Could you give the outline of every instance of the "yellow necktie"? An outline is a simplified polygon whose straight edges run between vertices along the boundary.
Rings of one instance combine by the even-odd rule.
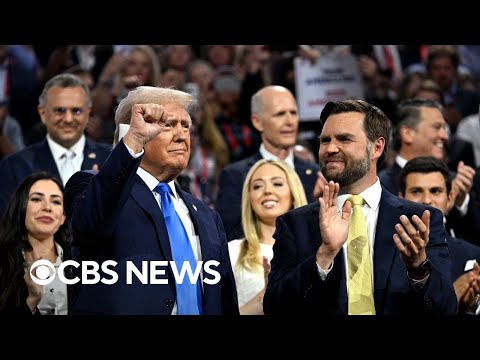
[[[348,270],[348,315],[375,315],[375,310],[372,283],[372,274],[369,245],[366,220],[361,207],[365,201],[360,195],[353,195],[346,199],[352,203],[353,209],[350,220],[347,244]]]

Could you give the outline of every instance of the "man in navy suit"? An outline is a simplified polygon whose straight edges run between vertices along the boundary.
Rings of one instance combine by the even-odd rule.
[[[398,195],[399,191],[399,179],[400,171],[407,161],[419,156],[432,156],[440,160],[445,160],[445,150],[449,136],[446,130],[446,123],[443,113],[443,107],[438,101],[424,98],[415,98],[402,101],[398,106],[397,110],[398,122],[394,149],[399,151],[392,166],[379,172],[379,176],[382,186],[393,194]],[[455,206],[448,215],[447,228],[453,227],[457,233],[461,233],[465,238],[472,233],[473,222],[472,222],[470,198],[469,194],[475,173],[473,168],[460,162],[457,167],[457,172],[454,176],[455,200]]]
[[[362,210],[365,216],[371,267],[371,293],[366,295],[374,300],[373,313],[380,315],[399,314],[456,314],[457,302],[450,275],[451,266],[441,212],[434,208],[404,200],[383,189],[377,176],[377,162],[382,162],[386,156],[390,131],[390,120],[381,110],[364,101],[358,99],[327,103],[319,118],[324,123],[320,138],[319,154],[321,170],[328,182],[319,201],[291,211],[278,218],[276,223],[274,251],[264,302],[265,314],[352,314],[348,305],[347,280],[350,270],[346,265],[354,254],[347,250],[347,239],[352,203],[346,200],[352,195],[360,195],[365,201]]]
[[[70,174],[76,171],[87,169],[98,169],[110,153],[111,146],[97,143],[87,138],[84,133],[91,111],[92,103],[88,86],[77,76],[70,74],[61,74],[54,77],[47,82],[39,98],[38,112],[47,130],[47,135],[41,142],[33,144],[3,159],[0,163],[0,217],[2,216],[11,195],[22,180],[35,171],[47,171],[57,176],[66,183],[68,175],[61,171],[62,167],[66,164],[65,154],[67,150],[71,151],[72,157],[68,165],[71,166]]]
[[[400,196],[408,200],[420,203],[438,208],[445,217],[452,205],[452,183],[447,165],[443,162],[433,157],[416,157],[406,163],[400,174]],[[475,313],[479,309],[480,283],[479,266],[468,266],[467,261],[476,260],[480,265],[480,247],[453,236],[448,231],[446,237],[448,244],[450,256],[452,263],[452,276],[454,288],[459,302],[459,308],[462,312]]]
[[[218,194],[215,208],[221,216],[224,225],[228,241],[244,237],[241,222],[241,196],[243,183],[248,172],[254,163],[263,158],[268,159],[279,159],[283,160],[293,167],[302,181],[308,202],[314,202],[319,195],[319,188],[314,196],[314,189],[318,179],[319,184],[324,185],[324,178],[319,172],[319,168],[317,164],[305,161],[295,156],[293,151],[297,137],[299,120],[296,102],[292,93],[287,89],[281,86],[268,86],[261,89],[251,97],[251,119],[254,126],[262,135],[262,143],[258,152],[252,156],[243,160],[235,162],[224,168],[220,174]]]
[[[66,209],[72,232],[72,258],[79,262],[89,260],[100,264],[110,259],[117,263],[114,269],[118,276],[117,282],[111,285],[100,282],[94,285],[77,283],[74,288],[69,314],[155,314],[162,315],[179,314],[176,278],[170,264],[175,243],[180,237],[173,236],[164,218],[163,206],[156,186],[162,183],[170,188],[172,202],[187,234],[198,266],[209,261],[219,262],[215,268],[217,278],[204,267],[200,269],[202,313],[206,315],[239,314],[234,278],[229,258],[227,242],[220,216],[201,201],[181,190],[173,181],[187,166],[190,154],[190,134],[191,120],[189,112],[194,104],[194,97],[181,91],[164,88],[141,86],[130,92],[120,103],[115,114],[116,129],[112,153],[98,172],[89,171],[77,172],[66,185]],[[130,284],[127,276],[128,264],[133,265],[144,274],[148,273],[146,281],[132,274]],[[130,124],[125,135],[120,139],[120,129]],[[76,269],[78,277],[81,269]],[[101,274],[109,280],[109,275]],[[176,264],[179,269],[182,264]]]

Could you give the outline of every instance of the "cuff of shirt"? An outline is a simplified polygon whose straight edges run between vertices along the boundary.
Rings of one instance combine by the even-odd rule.
[[[455,205],[455,206],[458,210],[460,212],[461,216],[465,216],[468,210],[468,205],[470,200],[470,196],[468,192],[464,200],[464,201],[461,206],[459,206]]]
[[[316,263],[318,272],[322,281],[324,281],[333,267],[334,262],[333,260],[328,270],[325,270],[320,267],[318,263]]]
[[[139,153],[135,154],[133,150],[127,146],[124,142],[124,144],[131,156],[135,158],[135,159],[139,157],[144,154],[144,150],[142,147],[142,149]]]

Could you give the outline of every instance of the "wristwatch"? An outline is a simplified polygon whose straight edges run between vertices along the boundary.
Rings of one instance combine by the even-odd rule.
[[[407,270],[409,274],[414,276],[417,277],[423,277],[427,275],[430,272],[431,268],[431,264],[428,258],[427,259],[423,261],[420,265],[414,268],[412,267],[407,266]]]

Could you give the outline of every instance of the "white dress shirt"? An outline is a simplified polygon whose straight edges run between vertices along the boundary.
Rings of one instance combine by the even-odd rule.
[[[65,159],[62,157],[67,150],[69,150],[75,153],[75,157],[71,160],[74,172],[80,171],[84,159],[84,155],[83,153],[86,141],[85,135],[82,134],[80,138],[73,146],[68,149],[55,142],[48,133],[46,137],[51,152],[61,176],[62,176],[61,170],[64,164]],[[62,179],[65,186],[68,179]]]
[[[260,146],[259,151],[263,158],[267,160],[279,160],[279,158],[275,155],[268,151],[265,147],[263,143]],[[291,169],[295,169],[294,164],[294,156],[292,148],[289,153],[285,159],[283,161],[285,162],[293,168]]]
[[[197,235],[187,207],[182,198],[177,194],[174,181],[168,183],[174,195],[172,198],[172,202],[176,211],[180,218],[185,229],[191,244],[195,258],[198,261],[202,260],[201,248],[200,243],[199,236]],[[161,203],[160,194],[157,193],[155,189],[159,182],[155,177],[141,167],[137,168],[137,173],[151,191],[161,210]],[[135,154],[132,149],[125,144],[126,148],[133,157],[137,158],[145,152],[143,148],[140,153]],[[177,315],[177,304],[176,301],[172,311],[171,315]],[[199,273],[202,280],[203,280],[203,270]],[[203,281],[200,282],[203,290]]]

